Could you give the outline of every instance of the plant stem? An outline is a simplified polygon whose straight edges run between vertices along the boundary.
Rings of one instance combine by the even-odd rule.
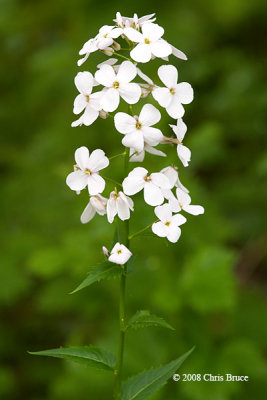
[[[151,227],[153,223],[149,225],[148,225],[140,230],[129,236],[129,240],[141,233]]]
[[[117,362],[116,367],[114,372],[115,376],[114,389],[114,400],[120,400],[121,396],[121,389],[122,375],[123,361],[125,338],[125,331],[126,326],[125,322],[126,318],[125,305],[126,280],[127,272],[127,262],[123,267],[123,271],[121,276],[120,285],[120,298],[119,317],[120,325],[119,343],[117,357]],[[129,220],[125,220],[125,246],[129,249]],[[129,163],[129,149],[127,148],[126,150],[124,167],[125,177],[128,173]]]

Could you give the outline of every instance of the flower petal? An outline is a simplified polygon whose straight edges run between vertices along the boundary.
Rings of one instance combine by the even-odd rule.
[[[105,187],[105,181],[101,176],[96,173],[92,174],[93,175],[88,176],[88,190],[90,195],[95,195],[103,192],[103,191]]]
[[[129,173],[128,177],[125,178],[122,184],[124,193],[127,195],[133,195],[137,193],[143,189],[145,184],[145,180],[144,179],[147,174],[148,171],[144,168],[140,167],[137,167]]]
[[[112,193],[111,196],[108,201],[107,204],[107,215],[108,221],[109,223],[113,223],[115,215],[117,214],[117,209],[116,200],[112,197]]]
[[[120,98],[118,90],[117,90],[113,88],[108,88],[103,94],[101,101],[102,108],[107,112],[111,112],[115,111],[118,107],[119,106]]]
[[[164,33],[164,29],[160,26],[158,24],[150,23],[149,22],[142,25],[142,32],[144,37],[150,39],[151,41],[155,41],[162,37]]]
[[[85,170],[87,168],[87,164],[89,159],[89,151],[87,147],[83,146],[77,149],[76,148],[75,155],[75,159],[76,163],[81,170]]]
[[[94,82],[94,80],[93,76],[90,72],[86,71],[82,72],[79,72],[76,76],[74,80],[77,88],[81,94],[87,95],[91,93]]]
[[[126,134],[122,140],[122,144],[127,147],[132,148],[139,152],[141,152],[144,148],[144,138],[141,132],[138,132],[136,129],[134,132],[127,134]]]
[[[167,176],[170,182],[171,186],[172,189],[176,183],[178,179],[178,173],[176,169],[170,166],[165,168],[160,172],[162,173],[166,176]]]
[[[168,88],[164,88],[158,87],[160,88],[156,88],[152,91],[152,95],[157,102],[163,107],[167,107],[170,103],[172,100],[173,96],[170,92]]]
[[[142,131],[145,141],[148,145],[153,146],[158,145],[163,138],[163,134],[162,133],[159,129],[151,127],[145,126],[144,126],[141,131]]]
[[[141,96],[141,89],[139,85],[135,83],[121,83],[119,89],[120,96],[129,104],[134,104],[138,102]]]
[[[87,223],[95,216],[96,212],[94,208],[93,207],[90,202],[89,202],[85,209],[84,210],[80,218],[82,224],[83,222],[83,224]]]
[[[83,124],[87,126],[91,125],[98,117],[100,113],[93,108],[88,105],[86,108],[84,113],[82,117],[83,121]]]
[[[164,84],[167,88],[174,88],[177,84],[178,76],[178,72],[176,68],[172,65],[162,65],[158,70],[158,75],[160,79]]]
[[[135,29],[134,29],[130,27],[129,28],[125,28],[123,32],[127,37],[127,38],[136,43],[142,42],[143,40],[143,35]]]
[[[149,126],[153,125],[159,122],[161,117],[161,114],[159,110],[151,104],[145,104],[142,109],[139,116],[139,121],[142,125]]]
[[[152,206],[157,206],[163,203],[164,199],[162,192],[159,187],[155,185],[150,181],[151,182],[145,182],[144,189],[144,199],[146,203]]]
[[[138,62],[146,63],[146,62],[150,61],[151,57],[151,46],[147,44],[141,43],[140,42],[130,53],[130,55],[132,59]]]
[[[204,213],[204,208],[202,206],[198,205],[187,205],[183,207],[184,211],[185,211],[193,215],[199,215]]]
[[[185,146],[181,144],[178,144],[177,147],[177,152],[178,156],[185,167],[187,167],[189,164],[191,157],[191,153],[190,149]]]
[[[156,207],[154,211],[155,211],[156,216],[163,222],[171,221],[172,217],[172,213],[169,205],[168,204],[164,204],[161,206]]]
[[[158,186],[159,187],[166,189],[170,189],[171,187],[170,181],[169,180],[164,174],[160,173],[152,173],[150,176],[151,180],[153,183],[153,184]]]
[[[126,202],[120,197],[118,197],[117,201],[117,205],[118,215],[121,220],[126,220],[130,218],[130,211],[129,207],[128,202]]]
[[[171,223],[174,225],[179,226],[185,223],[188,220],[181,214],[177,214],[173,215],[173,216],[171,220]]]
[[[116,79],[116,75],[112,66],[105,64],[106,65],[102,65],[100,69],[95,73],[95,78],[97,82],[106,87],[111,87],[113,83]]]
[[[151,44],[151,51],[154,56],[159,57],[165,57],[171,54],[172,52],[171,46],[164,40],[159,40]],[[178,81],[174,82],[177,83],[177,82]]]
[[[177,188],[176,191],[176,195],[178,200],[182,205],[183,207],[189,205],[191,202],[191,197],[189,195],[179,188]]]
[[[170,242],[175,243],[177,242],[180,237],[181,233],[181,229],[180,228],[175,226],[171,226],[168,232],[167,238]]]
[[[114,123],[116,128],[120,133],[125,134],[130,133],[136,130],[136,122],[135,118],[127,114],[122,112],[117,112],[114,118]]]
[[[66,181],[67,185],[69,186],[71,190],[78,191],[79,191],[83,189],[87,186],[88,181],[88,177],[81,171],[74,171],[67,176]]]
[[[109,165],[109,160],[105,155],[104,151],[100,149],[95,149],[91,154],[88,161],[87,166],[88,169],[93,172],[96,172],[105,168]]]
[[[80,95],[77,95],[74,101],[73,113],[76,114],[78,114],[82,112],[87,105],[86,99],[84,95],[82,94],[78,94]]]
[[[117,78],[116,78],[121,84],[121,82],[128,83],[134,79],[137,73],[137,71],[136,67],[132,62],[128,61],[124,61],[120,66],[117,74]]]
[[[184,113],[185,112],[183,107],[177,96],[173,95],[171,101],[166,108],[167,113],[173,118],[177,119],[183,117]]]
[[[158,222],[153,223],[152,228],[153,233],[160,237],[166,237],[168,233],[168,228],[165,224],[160,221]]]
[[[192,102],[194,97],[194,94],[192,86],[188,83],[187,82],[183,82],[176,85],[176,94],[182,104],[188,104]]]
[[[187,60],[187,56],[180,50],[171,45],[172,50],[172,54],[176,57],[183,60]]]

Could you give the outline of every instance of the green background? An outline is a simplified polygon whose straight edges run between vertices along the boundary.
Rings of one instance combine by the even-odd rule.
[[[178,67],[181,81],[189,81],[195,89],[195,101],[186,107],[185,121],[189,129],[184,143],[192,150],[192,162],[187,170],[180,165],[180,179],[190,189],[193,204],[201,204],[207,209],[203,216],[189,218],[178,244],[166,246],[166,241],[157,238],[143,237],[132,242],[132,249],[136,256],[136,264],[128,280],[127,297],[129,314],[145,308],[163,317],[175,327],[176,331],[148,328],[129,334],[126,341],[125,376],[136,374],[146,368],[168,362],[195,345],[195,351],[181,368],[181,373],[199,373],[249,375],[249,383],[199,382],[170,382],[153,398],[172,400],[239,400],[262,399],[267,390],[264,351],[266,343],[266,270],[264,266],[267,244],[264,223],[266,219],[266,178],[267,168],[266,145],[266,40],[264,36],[267,6],[266,1],[223,0],[190,0],[155,2],[136,1],[128,5],[121,1],[60,0],[33,1],[1,0],[0,25],[1,51],[0,77],[1,81],[1,260],[0,283],[0,398],[36,400],[111,399],[112,375],[59,360],[30,356],[26,352],[61,346],[92,344],[114,351],[118,337],[118,281],[101,282],[74,295],[68,295],[85,277],[89,267],[102,259],[101,246],[111,244],[114,227],[98,216],[87,225],[80,225],[79,217],[87,202],[86,192],[77,197],[65,184],[65,177],[72,170],[74,150],[81,145],[104,149],[109,156],[121,152],[121,135],[115,132],[112,120],[99,120],[91,127],[71,128],[73,100],[77,93],[73,80],[78,71],[89,69],[93,72],[96,64],[106,58],[102,55],[94,55],[79,69],[76,64],[79,50],[87,39],[94,36],[102,25],[111,23],[118,9],[124,15],[157,13],[157,22],[165,28],[165,38],[189,56],[187,63],[172,57],[171,62]],[[140,194],[134,198],[136,211],[131,221],[131,232],[136,231],[152,221],[153,209],[144,203]],[[145,165],[150,165],[152,170],[158,170],[177,159],[173,148],[168,161],[147,156]],[[121,159],[116,159],[105,174],[121,180]],[[143,68],[155,79],[159,61],[155,61]],[[167,126],[171,119],[164,117],[162,126]]]

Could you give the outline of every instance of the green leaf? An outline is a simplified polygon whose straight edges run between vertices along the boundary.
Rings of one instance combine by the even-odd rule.
[[[35,352],[29,352],[29,354],[44,356],[48,356],[53,357],[66,359],[86,366],[97,368],[97,369],[112,370],[115,368],[116,361],[116,357],[111,353],[98,347],[88,346],[80,347],[60,348],[54,349]]]
[[[161,388],[166,382],[176,371],[186,359],[192,352],[194,349],[193,347],[192,349],[177,359],[166,365],[158,368],[145,371],[130,379],[122,384],[122,393],[121,400],[145,400]]]
[[[173,330],[175,329],[170,325],[162,318],[152,314],[150,314],[150,311],[146,310],[141,310],[136,313],[129,321],[127,327],[127,329],[136,329],[153,326],[161,327]]]
[[[118,277],[122,274],[122,270],[121,266],[112,263],[107,261],[104,262],[93,267],[86,279],[74,290],[70,293],[72,294],[90,285],[95,282],[105,279],[117,278]]]

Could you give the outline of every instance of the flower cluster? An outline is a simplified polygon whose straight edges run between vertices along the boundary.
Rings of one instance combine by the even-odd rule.
[[[79,67],[87,60],[91,53],[98,51],[109,57],[97,66],[97,71],[93,74],[87,71],[79,72],[75,78],[75,84],[79,93],[75,99],[73,112],[80,117],[72,123],[73,127],[84,125],[88,126],[95,122],[98,117],[104,118],[111,117],[114,121],[114,127],[122,136],[121,144],[126,148],[122,155],[132,162],[144,162],[146,152],[156,156],[166,157],[166,154],[156,147],[162,144],[176,146],[178,158],[184,167],[188,167],[191,157],[191,152],[183,143],[187,128],[182,118],[185,112],[184,105],[193,102],[193,89],[188,82],[178,82],[178,72],[175,66],[166,63],[171,55],[184,60],[188,59],[184,53],[174,47],[164,39],[164,29],[156,23],[154,13],[140,18],[135,14],[132,18],[124,17],[118,12],[113,25],[106,25],[101,28],[96,36],[85,43],[79,53],[83,58],[78,61]],[[155,208],[155,221],[151,224],[153,233],[160,237],[165,237],[171,242],[177,242],[181,233],[180,226],[186,222],[183,212],[198,216],[204,212],[203,206],[191,205],[190,193],[180,182],[177,167],[168,165],[159,171],[150,171],[143,167],[137,167],[131,170],[122,182],[120,191],[116,186],[106,197],[101,196],[106,186],[105,180],[100,174],[110,163],[103,150],[97,149],[91,152],[84,146],[76,149],[74,171],[67,176],[67,185],[78,194],[87,187],[89,195],[89,202],[81,216],[81,223],[88,223],[96,214],[105,215],[111,224],[116,216],[122,220],[127,220],[135,209],[131,196],[143,191],[144,202]],[[157,73],[159,79],[157,84],[143,73],[138,63],[144,64],[156,58],[163,60],[164,64],[159,67]],[[176,122],[169,124],[169,136],[158,127],[162,112],[158,107],[159,106]],[[112,262],[126,250],[118,243],[111,253],[109,258]],[[132,107],[143,97],[148,100],[137,116]],[[117,111],[121,102],[126,102],[129,106],[129,113]],[[123,47],[119,41],[124,41]]]

